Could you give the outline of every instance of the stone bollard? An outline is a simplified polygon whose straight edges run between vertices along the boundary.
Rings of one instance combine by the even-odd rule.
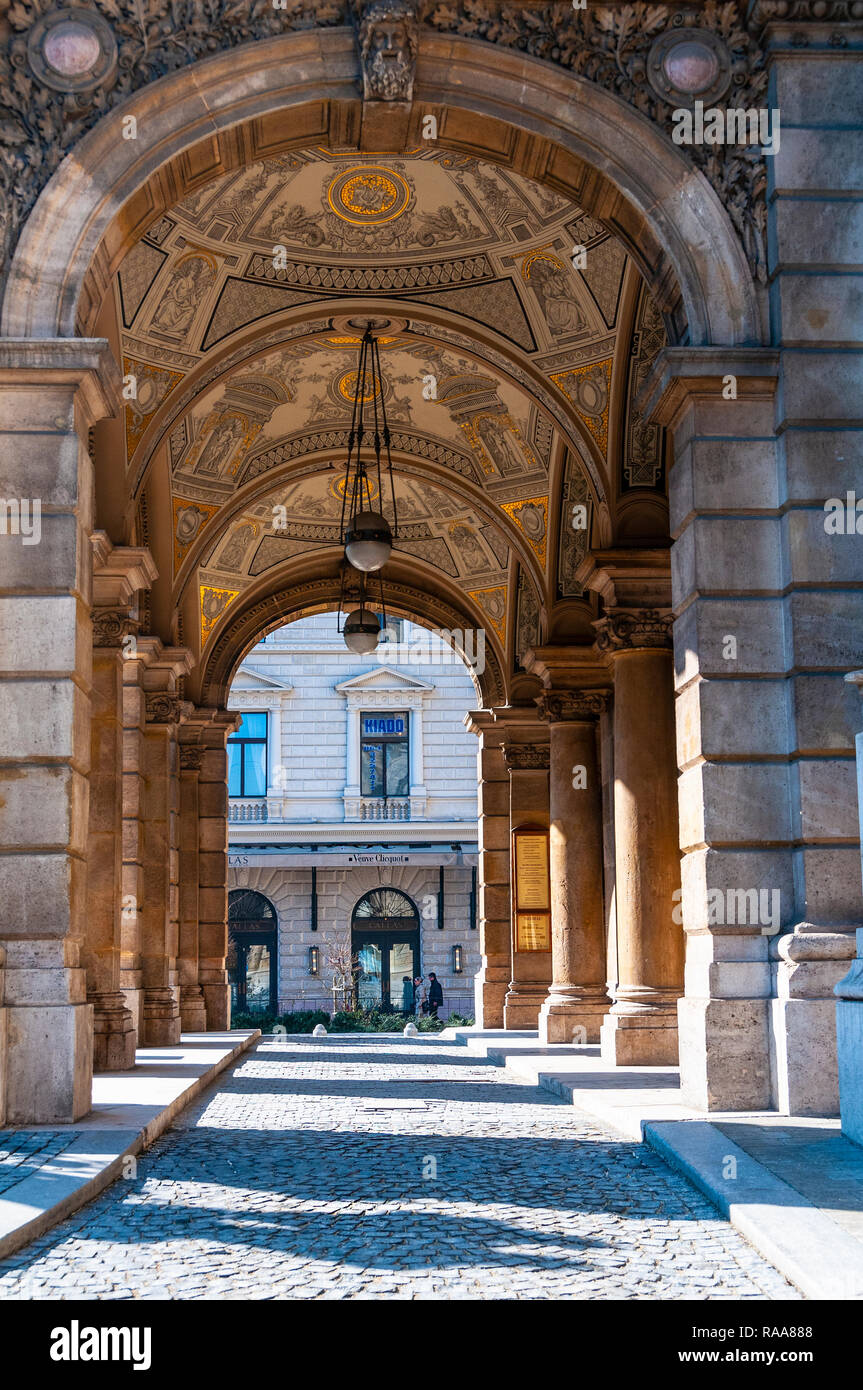
[[[404,1029],[404,1036],[408,1038],[413,1038],[418,1036],[418,1030],[415,1024],[411,1022],[408,1022]]]
[[[314,1027],[312,1034],[313,1038],[323,1038],[327,1036],[327,1029],[320,1023]]]

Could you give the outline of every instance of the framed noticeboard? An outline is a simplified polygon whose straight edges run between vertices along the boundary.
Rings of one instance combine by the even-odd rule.
[[[524,827],[513,831],[513,898],[515,917],[515,950],[520,951],[551,951],[551,937],[549,854],[549,834],[547,830]]]

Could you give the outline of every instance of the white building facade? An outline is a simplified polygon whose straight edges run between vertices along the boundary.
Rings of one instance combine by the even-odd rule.
[[[440,1016],[473,1014],[473,978],[480,965],[477,927],[477,806],[476,739],[464,726],[464,715],[479,703],[476,688],[461,657],[439,636],[407,622],[391,623],[376,653],[363,657],[347,651],[334,613],[299,620],[268,635],[245,658],[232,684],[230,707],[243,717],[229,744],[229,859],[230,971],[234,1013],[334,1009],[333,978],[346,955],[359,962],[358,1002],[401,1010],[411,1002],[403,980],[435,971],[445,995]]]

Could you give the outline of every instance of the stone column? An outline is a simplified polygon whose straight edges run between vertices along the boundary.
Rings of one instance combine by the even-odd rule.
[[[478,758],[478,900],[480,969],[474,980],[476,1024],[486,1029],[502,1028],[504,1000],[512,975],[511,945],[509,851],[509,775],[499,741],[492,710],[480,710],[465,715],[465,726],[479,737]]]
[[[0,1129],[4,1125],[6,1113],[6,1070],[7,1048],[7,1014],[4,1006],[5,992],[5,949],[0,945]]]
[[[846,975],[835,985],[838,1068],[839,1095],[842,1132],[855,1142],[863,1146],[863,927],[856,930],[856,954]],[[863,732],[858,732],[855,738],[858,793],[858,809],[862,847],[863,843]],[[846,682],[854,687],[863,695],[863,669],[846,675]]]
[[[184,648],[163,648],[155,654],[144,670],[145,726],[143,744],[144,796],[144,845],[142,921],[143,1041],[145,1046],[172,1045],[179,1041],[181,1030],[177,960],[179,940],[179,772],[178,727],[185,712],[178,692],[180,679],[191,668],[191,654]]]
[[[206,1009],[203,991],[199,981],[199,836],[200,832],[199,779],[205,750],[193,740],[199,732],[188,723],[182,726],[179,750],[179,916],[178,977],[180,989],[180,1012],[182,1032],[206,1032]]]
[[[238,725],[238,716],[232,712],[213,710],[211,722],[201,732],[203,751],[198,781],[199,835],[198,849],[199,857],[198,899],[199,903],[199,980],[205,1000],[207,1027],[209,1031],[224,1031],[230,1027],[230,990],[226,966],[228,936],[228,809],[226,741],[228,736]]]
[[[88,914],[82,960],[87,970],[88,1000],[94,1007],[94,1071],[121,1070],[134,1066],[137,1041],[136,1022],[121,990],[123,818],[123,667],[126,656],[134,652],[138,612],[137,593],[150,585],[157,571],[147,550],[112,547],[104,531],[93,535],[93,667],[88,855]]]
[[[597,691],[558,691],[544,694],[537,703],[550,728],[550,762],[549,795],[552,934],[552,984],[539,1015],[539,1031],[541,1043],[599,1042],[601,1022],[611,1006],[606,989],[606,949],[603,892],[603,845],[601,784],[597,752],[597,719],[610,700],[606,693]]]
[[[680,896],[671,620],[667,607],[634,606],[633,600],[667,601],[669,580],[667,552],[598,552],[589,583],[605,597],[606,616],[597,623],[597,648],[612,661],[614,685],[614,772],[615,882],[618,967],[613,1006],[601,1029],[602,1055],[617,1065],[673,1065],[678,1059],[677,1001],[683,990],[683,938],[677,906]]]
[[[0,427],[4,435],[0,472],[0,494],[6,501],[9,522],[0,540],[0,835],[0,945],[6,952],[5,983],[8,1049],[6,1124],[19,1125],[74,1121],[90,1109],[93,1041],[92,1007],[86,1003],[86,981],[80,958],[87,916],[86,876],[92,639],[90,625],[91,574],[90,534],[93,528],[93,470],[87,447],[88,430],[96,421],[119,410],[119,374],[104,340],[0,341]]]
[[[521,711],[513,710],[498,726],[501,732],[506,731],[507,739],[501,746],[510,777],[510,854],[513,832],[521,827],[549,828],[549,748],[547,727],[536,720],[535,712]],[[540,1010],[547,996],[552,977],[552,951],[522,951],[518,949],[516,927],[514,869],[512,865],[510,899],[512,976],[504,1002],[504,1025],[506,1029],[521,1030],[537,1028]]]

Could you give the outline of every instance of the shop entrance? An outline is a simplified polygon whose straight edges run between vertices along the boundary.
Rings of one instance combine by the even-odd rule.
[[[358,1001],[361,1009],[379,1008],[389,1011],[412,1010],[413,991],[411,982],[420,972],[419,914],[413,902],[404,894],[392,888],[380,888],[367,893],[355,906],[352,921],[352,950],[359,962],[358,987]],[[405,985],[405,980],[410,982],[410,990]]]

